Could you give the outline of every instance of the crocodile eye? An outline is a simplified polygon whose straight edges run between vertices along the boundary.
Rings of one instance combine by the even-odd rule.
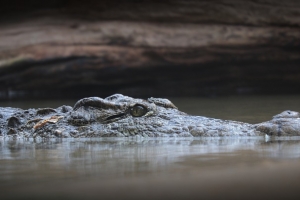
[[[130,114],[134,117],[140,117],[146,114],[147,113],[147,109],[143,106],[139,105],[137,105],[133,106],[130,110]]]

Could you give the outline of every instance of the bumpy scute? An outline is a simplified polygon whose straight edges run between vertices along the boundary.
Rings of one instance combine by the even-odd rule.
[[[129,137],[138,135],[142,137],[206,137],[259,136],[267,134],[273,136],[287,136],[300,135],[300,122],[299,113],[294,111],[286,111],[274,116],[272,120],[258,124],[251,124],[227,120],[216,119],[199,116],[191,116],[183,112],[179,111],[173,103],[167,99],[155,98],[152,97],[147,100],[133,98],[119,94],[115,94],[104,99],[97,97],[90,97],[79,100],[73,107],[69,106],[62,106],[58,108],[31,109],[25,110],[14,108],[0,108],[0,137],[44,137],[48,138],[65,137]]]

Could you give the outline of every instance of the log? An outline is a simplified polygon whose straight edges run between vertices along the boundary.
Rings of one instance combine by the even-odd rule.
[[[300,2],[295,0],[281,1],[277,0],[203,1],[188,0],[164,1],[103,1],[99,2],[89,1],[82,2],[78,1],[46,1],[45,5],[34,1],[18,8],[8,4],[1,8],[0,33],[0,98],[37,97],[61,97],[95,95],[100,96],[118,92],[133,96],[159,96],[243,94],[298,93],[300,88]]]

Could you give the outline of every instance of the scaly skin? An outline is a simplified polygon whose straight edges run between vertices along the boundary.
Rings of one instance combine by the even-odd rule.
[[[213,137],[234,136],[259,136],[267,134],[277,136],[293,136],[300,135],[300,121],[298,112],[290,111],[285,111],[278,115],[274,116],[272,120],[258,124],[251,124],[235,121],[215,119],[199,116],[191,116],[178,110],[168,99],[150,98],[148,100],[136,99],[118,94],[103,99],[95,97],[84,98],[78,101],[73,108],[69,106],[62,106],[55,109],[49,108],[23,110],[16,108],[0,108],[0,135],[3,137],[18,137],[33,138],[38,137],[51,138],[62,137],[66,138],[73,137],[125,137],[138,135],[144,137],[178,137],[209,136]]]

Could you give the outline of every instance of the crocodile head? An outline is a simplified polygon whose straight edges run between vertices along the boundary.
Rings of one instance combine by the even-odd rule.
[[[97,97],[93,97],[81,99],[74,105],[73,109],[66,120],[78,131],[74,133],[82,133],[86,136],[94,136],[98,137],[109,136],[129,136],[138,135],[146,137],[177,136],[251,136],[268,134],[269,135],[300,135],[300,113],[293,111],[286,111],[274,116],[272,120],[255,125],[227,120],[214,119],[200,116],[190,116],[183,112],[179,111],[173,103],[167,99],[157,98],[149,98],[146,100],[133,98],[119,94],[115,94],[104,99]],[[90,131],[81,131],[85,128]]]
[[[190,116],[183,112],[179,111],[173,103],[167,99],[157,98],[149,98],[146,100],[133,98],[119,94],[115,94],[106,98],[92,97],[81,99],[75,104],[73,108],[69,106],[62,106],[55,109],[49,108],[22,110],[15,110],[11,108],[3,109],[4,113],[7,113],[7,109],[13,111],[9,114],[6,114],[0,121],[0,126],[6,127],[4,135],[15,134],[24,135],[27,137],[87,137],[118,137],[137,136],[147,137],[204,136],[249,135],[256,135],[255,131],[251,124],[209,118],[198,116]]]
[[[106,98],[92,97],[81,99],[75,104],[73,108],[69,106],[62,106],[55,109],[50,108],[32,109],[25,110],[12,108],[0,108],[0,136],[16,135],[28,137],[45,137],[49,138],[54,137],[119,137],[136,136],[151,137],[200,136],[255,136],[268,134],[269,135],[300,135],[300,113],[292,111],[286,111],[273,117],[272,120],[258,124],[251,124],[227,120],[216,119],[199,116],[192,116],[178,110],[176,106],[167,99],[157,98],[148,98],[147,100],[137,99],[119,94],[115,94]]]
[[[182,126],[182,123],[176,123],[176,119],[183,118],[188,115],[180,111],[177,108],[172,102],[167,99],[157,98],[149,98],[146,100],[133,98],[119,94],[115,94],[104,99],[97,97],[90,97],[79,100],[74,106],[67,119],[68,123],[75,127],[78,133],[81,132],[83,127],[88,127],[91,133],[85,132],[85,134],[92,134],[95,136],[128,136],[137,135],[153,137],[168,135],[189,135],[187,127]]]

